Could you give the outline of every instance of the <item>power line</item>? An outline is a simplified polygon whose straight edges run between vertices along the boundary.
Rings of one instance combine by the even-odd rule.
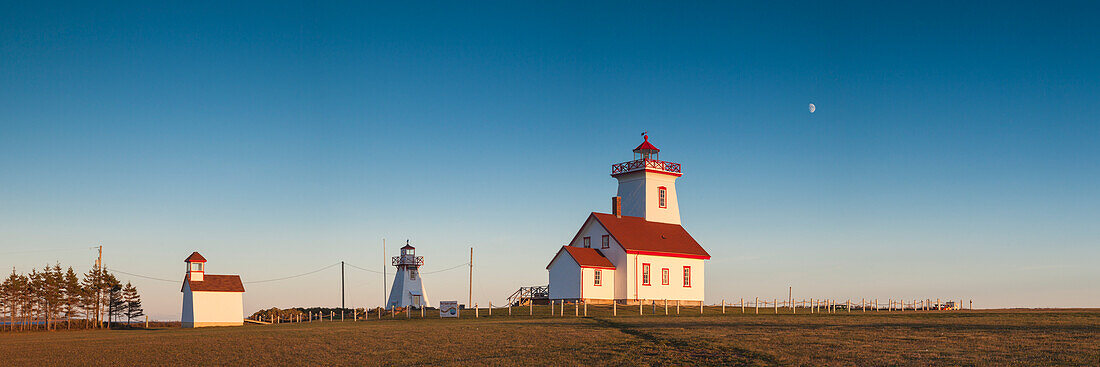
[[[420,274],[430,274],[443,272],[456,269],[465,266],[469,265],[469,263],[463,263],[453,267],[441,270],[439,270],[428,272],[420,272]]]
[[[104,269],[109,272],[114,272],[142,278],[153,280],[168,282],[179,282],[182,280],[171,280],[152,277],[131,273],[114,269],[109,269],[105,267]]]
[[[97,247],[74,247],[72,248],[60,248],[48,249],[28,250],[16,251],[4,252],[0,252],[0,255],[17,254],[28,253],[51,252],[70,251],[91,249],[95,249]]]
[[[367,269],[348,263],[346,263],[344,264],[353,268],[369,272],[379,274],[383,274],[383,272]]]
[[[260,283],[277,281],[290,279],[294,278],[308,275],[316,273],[341,264],[338,262],[333,264],[320,268],[316,270],[305,273],[300,274],[286,277],[256,281],[244,282],[245,284]]]

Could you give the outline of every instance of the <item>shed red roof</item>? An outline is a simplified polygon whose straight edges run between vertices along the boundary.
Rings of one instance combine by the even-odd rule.
[[[219,292],[245,292],[244,287],[239,275],[207,275],[203,275],[203,281],[190,281],[190,275],[185,275],[184,282],[189,285],[192,291]],[[184,290],[181,287],[181,292]]]
[[[646,221],[642,217],[624,216],[620,218],[613,215],[604,213],[592,213],[590,217],[598,221],[623,248],[627,253],[636,254],[681,257],[701,259],[710,259],[710,256],[681,225]]]
[[[197,252],[193,252],[190,256],[185,259],[185,262],[207,262],[207,260],[201,255]]]
[[[564,251],[582,267],[591,268],[615,269],[615,267],[600,251],[595,249],[571,246],[566,245],[562,247],[554,258],[555,260]],[[549,269],[549,263],[547,267]]]
[[[648,135],[644,135],[644,142],[634,149],[634,152],[639,152],[643,150],[650,150],[654,152],[659,152],[659,149],[655,147],[655,146],[648,142]]]

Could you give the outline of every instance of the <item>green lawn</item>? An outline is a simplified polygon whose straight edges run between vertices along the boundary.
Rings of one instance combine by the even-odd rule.
[[[472,318],[464,312],[462,319],[417,318],[362,321],[329,322],[195,329],[113,330],[0,333],[0,361],[5,365],[272,365],[295,364],[322,365],[406,365],[411,364],[496,365],[878,365],[1100,365],[1100,310],[1007,310],[947,312],[861,312],[826,314],[754,314],[752,308],[742,315],[739,308],[728,308],[724,315],[712,307],[700,316],[697,309],[683,308],[680,315],[650,314],[653,308],[647,308],[645,316],[637,316],[637,308],[619,307],[619,316],[611,317],[609,307],[589,307],[589,317],[575,317],[573,307],[566,308],[566,316],[549,316],[548,306],[539,306],[531,317],[527,308],[513,308],[513,316],[498,308],[491,317]]]

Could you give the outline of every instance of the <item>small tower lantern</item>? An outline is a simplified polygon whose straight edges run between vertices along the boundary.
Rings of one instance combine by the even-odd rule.
[[[648,134],[643,134],[644,139],[643,143],[636,147],[633,151],[635,154],[635,160],[659,160],[658,155],[660,150],[650,143],[648,141]]]
[[[202,255],[197,252],[193,252],[190,256],[185,259],[185,263],[187,263],[187,274],[189,275],[189,279],[194,282],[201,282],[204,278],[204,271],[206,259]]]

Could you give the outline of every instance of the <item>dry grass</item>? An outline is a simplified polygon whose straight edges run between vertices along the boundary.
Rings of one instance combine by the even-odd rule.
[[[27,365],[288,365],[574,365],[1064,365],[1100,365],[1100,310],[1011,310],[960,312],[938,312],[803,314],[741,314],[739,309],[730,308],[724,316],[714,308],[699,316],[698,309],[683,309],[681,315],[661,316],[637,316],[637,308],[620,308],[619,317],[610,317],[608,308],[589,308],[590,318],[571,317],[572,308],[567,308],[567,317],[549,316],[545,305],[532,317],[516,308],[513,318],[496,311],[493,317],[449,319],[350,321],[223,328],[13,333],[0,334],[0,364]]]

